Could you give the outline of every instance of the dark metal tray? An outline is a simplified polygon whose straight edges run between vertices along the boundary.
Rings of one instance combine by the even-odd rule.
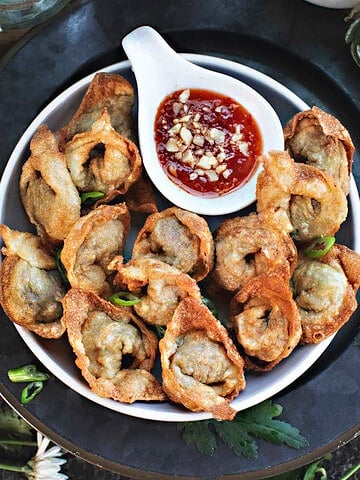
[[[2,132],[0,162],[3,169],[14,146],[29,123],[50,100],[75,81],[97,69],[126,58],[120,46],[120,38],[138,25],[148,24],[158,29],[177,51],[199,53],[221,56],[251,66],[281,82],[309,104],[316,104],[340,118],[350,131],[356,146],[360,146],[358,123],[360,116],[359,70],[353,61],[343,39],[346,28],[344,21],[346,11],[325,9],[308,4],[302,0],[281,0],[195,1],[165,0],[95,0],[76,4],[57,20],[31,33],[3,64],[0,73],[0,128]],[[309,448],[300,450],[259,442],[259,457],[252,461],[235,455],[221,443],[212,457],[203,456],[184,444],[175,424],[147,421],[129,417],[103,408],[78,395],[55,378],[51,379],[37,400],[24,407],[18,401],[19,387],[8,381],[6,373],[9,368],[33,362],[34,357],[3,313],[0,319],[0,392],[9,403],[37,428],[60,445],[83,458],[113,471],[138,478],[165,478],[173,476],[180,478],[263,478],[305,464],[353,437],[360,429],[359,347],[353,346],[353,340],[358,331],[359,316],[357,312],[314,366],[294,384],[273,399],[285,407],[282,419],[295,425],[309,441]],[[354,174],[359,186],[359,158],[357,153],[354,166]]]

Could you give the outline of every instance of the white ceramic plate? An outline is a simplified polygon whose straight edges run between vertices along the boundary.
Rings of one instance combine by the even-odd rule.
[[[136,402],[130,405],[99,397],[92,392],[74,364],[74,357],[66,338],[59,340],[45,340],[35,335],[22,327],[16,326],[20,335],[34,354],[50,372],[70,388],[90,400],[107,408],[136,417],[161,421],[193,421],[209,418],[210,414],[189,412],[169,402],[156,403]],[[29,154],[29,141],[40,124],[47,123],[52,130],[56,130],[65,124],[76,109],[93,75],[89,75],[73,85],[53,100],[34,120],[21,137],[10,158],[3,175],[0,187],[0,222],[8,225],[12,228],[24,231],[33,231],[22,208],[18,191],[18,183],[22,165]],[[318,359],[330,343],[331,338],[317,345],[311,345],[297,348],[294,352],[271,371],[263,374],[247,374],[247,387],[231,404],[238,412],[269,398],[295,381]],[[256,89],[270,102],[285,123],[295,112],[309,108],[307,104],[282,85],[265,75],[245,66],[224,59],[201,55],[187,54],[187,59],[204,67],[227,73],[247,83]],[[354,180],[351,184],[350,203],[353,213],[353,222],[352,229],[355,240],[360,238],[360,225],[354,212],[360,208],[358,195]],[[100,71],[119,73],[135,84],[128,60],[110,66]],[[145,217],[140,215],[135,217],[127,247],[127,253],[131,252],[131,244]],[[207,217],[211,229],[216,228],[226,217]],[[168,206],[160,198],[160,208]],[[360,249],[359,245],[355,245],[355,249]]]

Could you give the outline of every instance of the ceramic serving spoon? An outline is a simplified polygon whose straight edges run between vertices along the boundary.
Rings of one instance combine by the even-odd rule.
[[[261,167],[257,167],[249,180],[243,185],[227,194],[212,198],[208,198],[190,194],[171,181],[164,171],[157,156],[154,134],[154,123],[159,106],[166,96],[175,91],[187,89],[198,89],[211,91],[230,97],[243,106],[253,117],[256,121],[262,137],[264,154],[270,150],[280,150],[284,149],[282,126],[276,113],[269,103],[256,91],[244,83],[230,76],[200,67],[190,62],[174,51],[154,29],[148,26],[144,26],[136,29],[123,38],[122,45],[130,61],[136,78],[138,91],[138,128],[140,148],[145,168],[151,180],[161,193],[171,202],[180,207],[200,214],[211,215],[225,214],[242,209],[255,201],[256,178]]]

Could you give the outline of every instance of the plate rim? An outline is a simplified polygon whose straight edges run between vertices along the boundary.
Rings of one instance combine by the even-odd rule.
[[[147,409],[147,405],[142,407],[143,402],[128,405],[111,399],[104,399],[96,395],[84,381],[75,380],[78,385],[76,389],[71,375],[66,372],[65,379],[60,366],[45,352],[35,345],[34,334],[23,327],[14,324],[17,330],[29,349],[48,370],[60,381],[78,394],[104,407],[119,413],[141,419],[165,422],[181,422],[202,420],[212,418],[212,415],[206,412],[194,412],[184,411],[166,412],[166,418],[159,418],[163,412],[155,412],[155,416],[151,415],[152,411]],[[56,106],[60,105],[73,94],[86,87],[97,72],[115,72],[132,68],[128,59],[98,69],[75,82],[60,93],[39,112],[23,133],[12,152],[6,165],[0,184],[8,187],[14,168],[14,164],[18,162],[36,129],[54,110]],[[253,68],[243,64],[216,56],[190,53],[181,54],[190,61],[201,65],[208,64],[215,68],[224,69],[231,74],[236,73],[260,81],[287,98],[299,108],[306,109],[311,108],[301,98],[281,83],[269,76]],[[258,399],[253,401],[248,400],[242,408],[236,410],[241,411],[272,397],[290,385],[305,373],[318,359],[322,355],[333,339],[334,335],[313,347],[314,353],[308,356],[312,360],[302,363],[301,368],[293,369],[290,381],[285,381],[286,377],[276,383],[276,387],[266,389],[267,394],[260,392],[251,397]],[[359,197],[355,181],[351,177],[350,204],[353,212],[360,207]],[[355,231],[354,236],[355,250],[360,251],[360,223],[354,222]],[[6,203],[2,194],[0,200],[0,218],[3,218]]]

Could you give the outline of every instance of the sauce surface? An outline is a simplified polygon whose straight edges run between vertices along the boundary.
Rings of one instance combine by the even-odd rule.
[[[165,172],[172,181],[191,194],[207,197],[214,197],[226,194],[246,183],[250,178],[257,165],[257,160],[262,151],[262,138],[256,122],[250,113],[241,105],[228,97],[212,91],[193,89],[187,89],[174,92],[165,98],[159,107],[155,121],[155,136],[156,148],[159,160]]]

